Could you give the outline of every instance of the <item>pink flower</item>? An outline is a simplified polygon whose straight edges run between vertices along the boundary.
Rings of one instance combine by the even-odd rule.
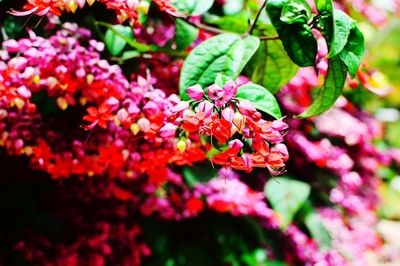
[[[204,95],[203,89],[202,89],[200,85],[197,84],[197,85],[192,86],[187,89],[188,96],[194,100],[199,101],[201,100]]]
[[[225,103],[229,102],[232,98],[236,96],[237,90],[238,89],[236,83],[233,81],[229,81],[224,85],[222,89],[223,89],[224,93],[223,98],[223,102]]]
[[[242,149],[244,145],[243,144],[240,140],[236,139],[229,142],[229,147],[233,154],[234,153],[236,154],[239,153],[241,149]]]
[[[205,117],[208,117],[212,115],[213,111],[214,105],[208,101],[205,100],[200,103],[198,107],[200,112],[201,112],[205,113]]]
[[[171,123],[167,123],[167,124],[163,126],[160,130],[160,136],[164,138],[171,138],[175,136],[176,132],[177,126],[176,126]]]

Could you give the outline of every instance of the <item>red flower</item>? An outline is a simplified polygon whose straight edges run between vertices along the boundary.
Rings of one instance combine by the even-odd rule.
[[[36,14],[40,16],[42,16],[48,13],[49,12],[57,16],[61,15],[60,7],[61,9],[64,5],[64,1],[62,0],[49,0],[45,1],[41,0],[28,0],[28,3],[23,7],[25,11],[21,11],[11,10],[10,14],[17,16],[24,16],[32,14]]]
[[[195,197],[191,197],[186,203],[186,208],[190,213],[195,215],[199,212],[203,210],[203,202],[199,199]]]
[[[96,125],[100,125],[99,126],[104,129],[107,129],[107,122],[113,120],[114,116],[111,112],[111,106],[106,103],[103,103],[98,109],[94,107],[91,107],[87,108],[88,115],[83,116],[83,120],[90,122],[92,123],[84,127],[84,129],[89,130],[93,129]]]
[[[230,134],[232,125],[233,124],[228,121],[224,119],[219,119],[221,120],[214,120],[213,122],[212,131],[212,135],[217,139],[219,143],[224,144],[225,144],[230,137]]]

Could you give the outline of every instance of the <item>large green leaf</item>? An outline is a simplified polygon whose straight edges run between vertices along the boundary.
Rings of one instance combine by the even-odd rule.
[[[210,9],[214,2],[214,0],[172,0],[172,4],[176,9],[179,13],[190,16],[197,16],[201,15]]]
[[[125,47],[127,43],[126,39],[134,40],[133,39],[132,29],[129,27],[121,25],[113,25],[112,28],[108,29],[105,35],[105,43],[107,48],[111,55],[116,56],[120,54],[123,50]]]
[[[175,39],[177,46],[178,50],[183,50],[189,47],[197,38],[200,30],[181,19],[177,19],[176,22],[176,32]]]
[[[290,59],[284,49],[281,42],[277,41],[269,41],[267,42],[262,42],[258,50],[250,62],[250,66],[247,72],[253,82],[263,86],[268,89],[271,93],[275,94],[286,84],[290,81],[297,72],[298,68]]]
[[[355,23],[353,19],[352,19],[346,14],[343,11],[339,10],[334,10],[334,30],[332,43],[330,45],[330,51],[328,57],[330,58],[335,56],[341,52],[345,46],[347,44],[351,29],[352,29],[354,23]]]
[[[194,48],[186,59],[181,70],[180,83],[180,95],[183,100],[188,100],[186,89],[191,86],[198,84],[204,87],[213,84],[217,75],[222,74],[230,78],[235,79],[240,73],[247,62],[258,48],[259,40],[253,36],[249,36],[243,39],[239,35],[233,34],[220,34],[203,42]]]
[[[292,179],[290,179],[283,177],[279,177],[281,178],[271,179],[266,183],[265,188],[265,193],[267,198],[271,204],[274,210],[281,215],[282,220],[281,227],[286,228],[292,221],[295,215],[306,201],[309,196],[311,189],[311,187],[306,183]]]
[[[364,37],[361,31],[357,27],[355,23],[354,23],[349,35],[347,43],[344,48],[339,54],[340,59],[345,63],[351,76],[354,77],[356,74],[358,69],[361,64],[365,51],[365,44]]]
[[[310,17],[312,12],[310,7],[308,3],[304,0],[290,0],[292,1],[287,1],[283,6],[280,19],[281,21],[289,24],[298,23],[307,23],[307,22]]]
[[[277,119],[282,117],[280,109],[277,101],[273,94],[269,92],[266,88],[256,84],[246,84],[239,87],[236,97],[243,100],[247,100],[253,103],[256,108],[257,109],[266,113],[272,116]]]
[[[250,35],[239,41],[238,45],[242,47],[244,47],[244,53],[242,58],[240,62],[239,68],[237,74],[241,74],[240,73],[257,50],[258,49],[260,45],[260,41],[258,37],[252,36]]]
[[[303,9],[297,10],[297,13],[293,13],[294,9],[291,9],[292,13],[291,16],[292,20],[284,17],[283,18],[291,23],[283,21],[281,16],[285,6],[290,4],[290,0],[270,0],[267,4],[267,13],[281,40],[286,51],[293,62],[302,67],[314,65],[317,52],[317,42],[310,27],[304,19],[305,15]],[[300,22],[294,22],[296,21],[302,21]]]
[[[308,107],[309,108],[297,117],[299,118],[306,118],[318,115],[324,112],[330,108],[336,101],[341,94],[346,79],[347,73],[347,66],[337,57],[329,59],[328,72],[325,81],[324,87],[322,88],[312,104]]]
[[[249,17],[245,14],[247,13],[243,11],[239,13],[234,15],[220,17],[215,15],[205,16],[205,22],[218,26],[218,28],[225,30],[231,31],[237,33],[242,34],[246,33],[249,27],[248,18]]]

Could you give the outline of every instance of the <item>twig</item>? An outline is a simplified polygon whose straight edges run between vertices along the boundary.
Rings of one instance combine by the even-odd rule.
[[[263,37],[259,37],[260,41],[267,41],[274,40],[278,40],[280,39],[279,36],[261,36]]]
[[[185,19],[185,23],[186,22],[195,27],[199,29],[200,29],[213,33],[219,34],[224,33],[228,33],[228,31],[225,31],[221,29],[207,25],[200,23],[195,23],[191,22],[187,19]]]
[[[249,36],[255,28],[257,21],[260,16],[262,11],[265,7],[267,3],[267,0],[264,0],[255,18],[255,19],[251,25],[247,33]]]

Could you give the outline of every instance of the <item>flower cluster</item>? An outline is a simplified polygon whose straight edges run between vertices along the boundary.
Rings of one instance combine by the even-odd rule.
[[[1,121],[1,145],[7,147],[8,153],[28,155],[35,166],[48,172],[55,178],[64,178],[74,175],[102,175],[106,173],[111,176],[123,178],[134,178],[147,173],[152,183],[163,184],[167,177],[167,165],[172,164],[183,165],[206,159],[205,151],[196,139],[184,138],[175,138],[175,133],[183,113],[189,106],[175,95],[167,96],[163,91],[153,88],[150,81],[141,77],[130,83],[124,77],[120,68],[101,59],[99,52],[104,48],[104,44],[88,39],[90,33],[71,24],[64,24],[65,29],[46,39],[31,34],[30,38],[17,41],[11,40],[4,42],[1,54],[3,61],[0,66],[0,78],[2,116]],[[78,114],[73,121],[60,121],[54,117],[61,111],[65,113],[68,119],[75,118],[68,116],[69,112]],[[51,107],[52,113],[44,113],[40,107],[44,104]],[[88,40],[89,48],[84,47],[80,44],[79,38]],[[83,128],[94,132],[85,133],[80,127],[82,119],[87,122]],[[82,116],[85,108],[88,114]]]
[[[376,119],[359,109],[344,98],[340,98],[332,109],[318,117],[303,121],[293,120],[288,121],[291,130],[287,137],[290,150],[294,159],[289,171],[305,178],[315,180],[320,184],[320,190],[326,190],[329,195],[328,201],[335,204],[343,209],[343,213],[327,208],[320,210],[320,214],[326,227],[332,236],[333,245],[329,255],[324,255],[326,261],[332,261],[326,265],[364,265],[366,251],[380,248],[380,243],[374,229],[377,220],[374,212],[379,204],[378,187],[381,182],[377,176],[377,171],[382,167],[390,165],[393,160],[390,150],[386,152],[378,150],[373,144],[373,140],[382,138],[382,125]],[[284,107],[290,112],[302,112],[311,100],[311,91],[319,82],[318,78],[313,69],[302,69],[296,76],[281,92],[280,98]],[[312,176],[303,174],[299,169],[314,169]],[[334,185],[324,186],[330,182],[326,178],[332,179]],[[359,263],[360,264],[352,264],[348,258]],[[346,255],[341,255],[345,251]]]
[[[264,120],[261,114],[249,101],[241,100],[240,101],[235,98],[238,88],[237,84],[233,81],[229,81],[221,86],[214,84],[206,88],[206,95],[198,84],[187,89],[190,98],[194,100],[196,107],[194,112],[189,112],[184,115],[182,129],[190,133],[209,138],[212,144],[226,147],[226,150],[213,156],[211,161],[216,164],[235,169],[250,172],[254,167],[267,168],[273,174],[277,174],[281,173],[284,166],[284,162],[288,160],[288,152],[285,145],[281,143],[283,140],[284,133],[288,127],[282,120],[268,121]]]
[[[124,22],[125,20],[129,20],[133,22],[135,26],[139,26],[139,12],[147,14],[149,7],[149,2],[144,0],[28,0],[23,9],[26,11],[21,11],[11,10],[10,13],[16,16],[26,16],[31,14],[35,14],[39,16],[43,16],[49,13],[58,16],[60,16],[64,10],[68,12],[75,13],[78,8],[83,8],[86,4],[92,6],[97,1],[106,5],[106,8],[115,11],[120,22]],[[175,13],[175,9],[169,0],[154,0],[153,2],[163,11],[173,14]]]

